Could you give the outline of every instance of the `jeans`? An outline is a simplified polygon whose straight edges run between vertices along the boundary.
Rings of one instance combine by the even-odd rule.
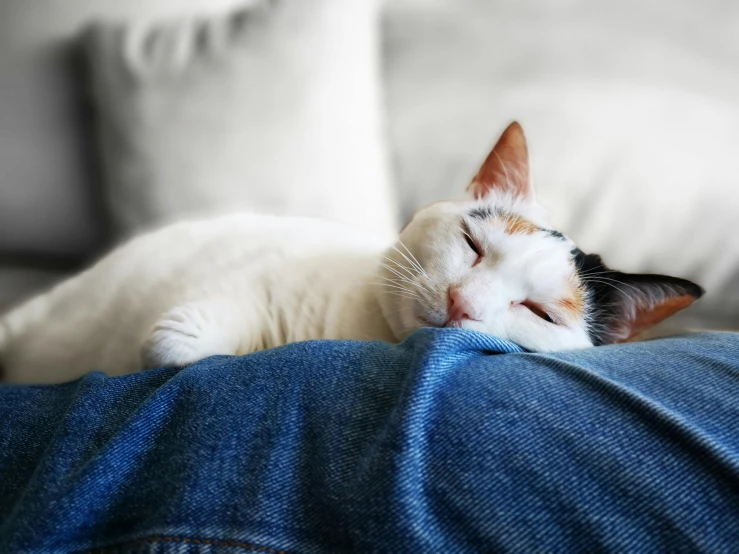
[[[524,353],[512,343],[458,329],[421,329],[400,345],[371,342],[318,341],[299,343],[242,357],[212,357],[184,369],[160,369],[112,379],[96,372],[61,386],[0,386],[0,552],[360,552],[739,552],[739,334],[711,333],[555,354]]]

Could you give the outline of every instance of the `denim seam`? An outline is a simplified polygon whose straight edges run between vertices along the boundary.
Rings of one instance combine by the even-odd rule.
[[[86,551],[89,554],[104,554],[118,551],[126,546],[126,544],[150,544],[162,542],[168,542],[194,544],[200,544],[212,546],[224,546],[240,548],[252,552],[263,552],[269,554],[288,554],[287,551],[272,548],[253,544],[230,540],[212,539],[202,539],[188,537],[168,536],[156,536],[152,537],[138,539],[130,543],[126,543],[114,546],[93,549]]]

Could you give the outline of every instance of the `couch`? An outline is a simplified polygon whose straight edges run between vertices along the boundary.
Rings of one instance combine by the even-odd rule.
[[[559,226],[587,250],[599,251],[609,264],[623,270],[670,273],[694,280],[708,289],[705,297],[678,320],[680,326],[707,329],[739,329],[739,241],[734,237],[739,203],[739,178],[733,165],[739,148],[739,7],[730,0],[620,3],[573,1],[395,0],[382,6],[373,1],[137,0],[124,3],[107,0],[5,0],[0,11],[0,312],[76,271],[126,237],[175,218],[234,209],[252,209],[357,220],[350,208],[361,205],[361,224],[392,233],[418,207],[438,199],[458,196],[505,123],[518,118],[529,133],[537,192]],[[243,46],[243,54],[233,63],[225,37]],[[232,74],[249,75],[233,85]]]

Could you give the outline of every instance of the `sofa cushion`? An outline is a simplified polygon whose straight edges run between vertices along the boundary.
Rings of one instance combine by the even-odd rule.
[[[134,21],[150,20],[185,13],[211,13],[256,0],[128,0],[122,3],[103,0],[5,0],[0,3],[0,229],[0,259],[5,261],[17,258],[45,264],[45,257],[72,262],[89,257],[105,247],[108,238],[107,225],[98,201],[97,176],[89,136],[89,118],[75,43],[78,32],[93,19],[103,17]]]
[[[395,228],[395,209],[383,147],[377,75],[375,3],[364,1],[303,0],[261,3],[223,16],[178,19],[152,25],[97,24],[91,31],[87,42],[102,157],[104,195],[120,235],[124,236],[155,225],[187,217],[238,210],[252,210],[283,214],[321,216],[389,232]]]

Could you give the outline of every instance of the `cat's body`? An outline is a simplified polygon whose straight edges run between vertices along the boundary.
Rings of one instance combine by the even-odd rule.
[[[240,214],[204,221],[179,223],[132,241],[85,272],[10,313],[3,321],[6,347],[2,349],[7,380],[16,381],[51,382],[74,378],[96,368],[115,376],[140,370],[140,353],[155,324],[172,309],[191,312],[179,328],[182,340],[199,333],[190,353],[192,361],[213,354],[226,353],[243,354],[292,342],[317,338],[393,340],[393,336],[379,308],[375,274],[387,242],[364,231],[326,221],[252,214]],[[151,360],[153,366],[167,361],[163,352],[161,360]]]
[[[692,303],[703,291],[690,281],[662,276],[624,274],[607,268],[597,255],[586,255],[568,238],[549,227],[543,210],[535,201],[529,177],[527,148],[521,127],[514,123],[507,129],[470,185],[474,200],[437,203],[418,212],[395,243],[343,225],[317,220],[245,214],[208,221],[178,224],[132,240],[83,273],[9,313],[0,322],[0,359],[8,382],[56,382],[72,379],[97,368],[115,376],[158,365],[185,365],[214,354],[244,354],[297,341],[313,339],[401,340],[421,326],[463,327],[510,339],[531,350],[546,351],[580,348],[623,341]]]

